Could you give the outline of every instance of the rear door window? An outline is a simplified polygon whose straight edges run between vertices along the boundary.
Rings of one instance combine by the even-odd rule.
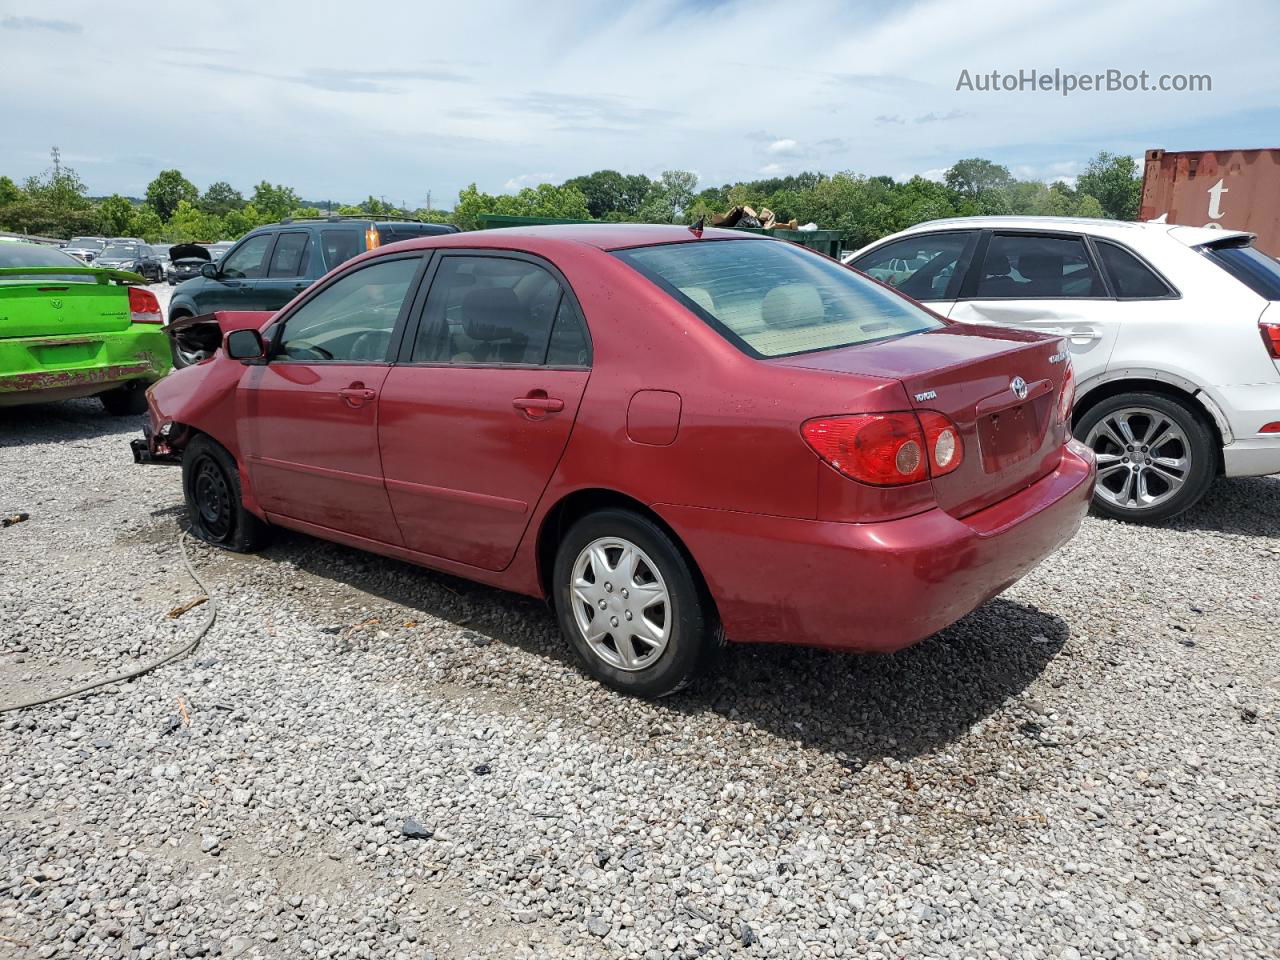
[[[362,236],[358,230],[350,228],[323,229],[320,234],[325,270],[331,270],[362,252]]]
[[[977,299],[1060,299],[1102,297],[1105,293],[1101,280],[1096,273],[1082,237],[1057,237],[1026,234],[996,234],[991,237],[973,297]]]
[[[1212,260],[1258,295],[1269,301],[1280,301],[1280,263],[1253,247],[1251,241],[1234,240],[1202,247],[1203,252]]]
[[[489,365],[538,365],[546,363],[553,325],[558,325],[564,291],[557,280],[546,268],[527,261],[504,257],[452,255],[443,258],[433,280],[411,357],[413,362]],[[581,357],[584,344],[573,342],[570,324],[578,322],[576,315],[569,315],[557,346],[557,357]],[[563,365],[577,365],[577,359],[557,361]]]
[[[1100,260],[1109,277],[1114,292],[1118,299],[1149,299],[1175,296],[1174,291],[1149,267],[1135,255],[1119,245],[1111,242],[1095,238],[1094,242]]]
[[[568,296],[563,296],[552,327],[546,360],[547,366],[565,366],[584,367],[590,365],[590,348],[586,334],[586,324],[575,302]]]
[[[268,276],[272,278],[292,278],[302,276],[305,270],[309,241],[309,234],[302,232],[290,232],[281,234],[278,239],[271,260]]]
[[[963,231],[907,237],[869,252],[851,262],[852,266],[920,301],[930,301],[954,299],[968,258],[968,250],[977,232]]]

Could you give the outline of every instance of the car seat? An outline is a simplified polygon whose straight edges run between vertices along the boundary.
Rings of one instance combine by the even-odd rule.
[[[462,322],[464,335],[475,344],[472,349],[454,356],[456,362],[491,362],[514,363],[525,362],[525,355],[529,342],[527,312],[514,291],[509,288],[477,288],[469,291],[462,300]]]
[[[1009,258],[1002,253],[991,253],[986,258],[983,269],[983,276],[976,292],[977,298],[990,297],[1013,297],[1021,294],[1023,286],[1010,276],[1011,266]]]
[[[1026,253],[1018,258],[1018,271],[1030,281],[1024,288],[1027,295],[1037,297],[1058,297],[1062,296],[1063,278],[1063,259],[1062,255]]]

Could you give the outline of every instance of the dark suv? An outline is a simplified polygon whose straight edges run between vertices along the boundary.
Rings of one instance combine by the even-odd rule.
[[[250,231],[214,263],[204,264],[200,274],[175,286],[168,310],[168,322],[220,310],[253,311],[276,311],[333,268],[367,250],[414,237],[457,232],[457,227],[410,220],[334,216],[318,219],[288,219]],[[176,367],[186,366],[198,359],[175,349],[173,358]]]

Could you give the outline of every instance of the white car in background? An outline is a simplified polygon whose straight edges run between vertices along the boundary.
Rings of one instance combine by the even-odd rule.
[[[872,276],[893,274],[892,285],[952,320],[1028,329],[1063,336],[1073,362],[1077,394],[1073,419],[1075,435],[1095,450],[1099,464],[1094,507],[1105,516],[1132,521],[1160,521],[1188,509],[1203,496],[1216,476],[1261,476],[1280,471],[1280,263],[1253,247],[1253,236],[1243,232],[1161,224],[1046,217],[973,217],[924,222],[846,255],[844,262]]]

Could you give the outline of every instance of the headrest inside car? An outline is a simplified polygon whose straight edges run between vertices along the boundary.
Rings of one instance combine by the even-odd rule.
[[[761,315],[765,325],[773,327],[781,327],[811,325],[821,323],[826,315],[820,294],[814,285],[805,283],[778,285],[769,291],[762,302]]]
[[[703,310],[714,315],[716,313],[714,300],[711,294],[706,288],[698,286],[688,286],[679,288],[681,293]]]
[[[983,272],[985,276],[991,277],[998,276],[1005,276],[1009,274],[1011,266],[1008,257],[1002,254],[992,254],[987,256],[984,266]]]
[[[505,340],[524,335],[521,324],[523,308],[514,291],[507,288],[483,288],[470,290],[462,300],[462,311],[463,330],[470,339],[482,341]]]

